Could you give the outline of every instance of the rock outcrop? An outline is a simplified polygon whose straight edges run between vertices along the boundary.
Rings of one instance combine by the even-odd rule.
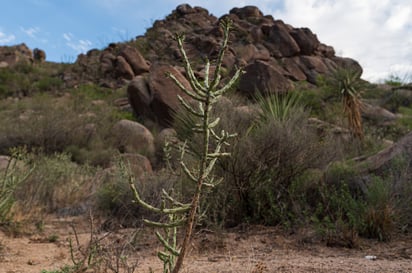
[[[0,46],[0,68],[8,67],[12,67],[20,63],[32,63],[33,61],[33,53],[30,48],[27,47],[26,44],[23,43],[18,45],[12,46]]]
[[[43,63],[46,59],[46,55],[45,51],[38,48],[35,48],[33,51],[33,58],[35,62]]]
[[[265,93],[286,92],[294,88],[294,82],[305,81],[316,85],[320,75],[326,75],[339,68],[350,68],[362,71],[361,66],[353,59],[337,57],[333,48],[320,42],[315,34],[309,28],[296,28],[261,12],[257,7],[251,6],[233,9],[220,19],[212,15],[205,9],[184,4],[179,6],[163,20],[157,20],[144,36],[140,36],[127,43],[111,44],[102,51],[92,50],[86,54],[79,55],[76,62],[83,79],[93,80],[91,75],[101,75],[96,79],[103,85],[109,87],[117,87],[129,82],[128,95],[135,114],[147,116],[167,126],[171,120],[171,113],[176,110],[176,94],[180,92],[170,80],[165,77],[165,72],[172,72],[182,76],[182,65],[182,57],[174,39],[174,33],[185,33],[184,47],[189,58],[194,64],[195,73],[201,78],[204,73],[204,59],[216,59],[222,38],[219,22],[223,17],[229,17],[233,23],[229,46],[223,61],[223,70],[226,75],[231,75],[237,67],[242,67],[246,73],[241,78],[237,90],[248,96],[253,96],[256,91]]]
[[[265,16],[259,9],[253,6],[247,6],[243,8],[234,8],[228,14],[234,25],[231,35],[229,48],[223,62],[224,68],[227,74],[233,73],[233,69],[240,66],[246,73],[241,77],[238,87],[238,91],[247,96],[253,96],[256,91],[265,93],[280,92],[285,92],[294,89],[294,82],[305,81],[316,84],[319,76],[328,74],[340,67],[363,70],[355,60],[335,56],[335,52],[332,47],[321,43],[313,32],[307,28],[295,28],[269,15]],[[163,20],[156,21],[152,28],[148,29],[146,35],[137,38],[136,43],[140,49],[144,49],[146,58],[153,64],[161,62],[170,65],[170,70],[159,73],[157,69],[150,69],[146,76],[135,78],[129,86],[128,93],[132,107],[137,115],[148,114],[166,126],[170,119],[170,113],[176,109],[176,101],[175,97],[178,91],[173,84],[165,79],[164,72],[177,71],[172,66],[182,67],[181,56],[173,37],[175,33],[185,33],[185,47],[188,56],[195,64],[196,73],[201,77],[203,68],[203,58],[214,59],[217,55],[222,36],[219,26],[219,19],[210,14],[206,9],[185,4],[179,6],[168,16]]]

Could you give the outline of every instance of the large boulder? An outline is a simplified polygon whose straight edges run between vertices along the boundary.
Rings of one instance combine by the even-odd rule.
[[[255,6],[246,6],[242,8],[235,8],[231,9],[229,13],[237,15],[238,18],[243,19],[258,18],[263,17],[263,13]]]
[[[304,55],[312,55],[319,46],[320,42],[318,40],[316,35],[308,28],[296,28],[298,29],[293,29],[290,34],[294,39],[298,45],[300,49],[300,53]]]
[[[139,75],[132,80],[129,84],[127,89],[128,99],[131,106],[136,116],[147,117],[152,119],[156,119],[155,118],[151,109],[151,104],[153,100],[153,94],[149,86],[148,79],[148,75]]]
[[[100,67],[102,74],[106,77],[112,74],[114,70],[114,66],[116,61],[116,57],[111,51],[107,50],[104,50],[100,57]]]
[[[304,73],[304,67],[302,70],[302,65],[300,64],[299,57],[293,57],[291,58],[283,58],[282,60],[285,70],[289,72],[291,76],[290,76],[293,81],[302,81],[307,80],[307,73]]]
[[[139,75],[141,74],[149,71],[149,66],[146,61],[144,57],[141,54],[135,47],[127,46],[121,51],[120,56],[121,56],[125,59],[132,69],[134,73],[134,75]]]
[[[190,84],[181,72],[173,66],[165,64],[155,64],[150,67],[149,82],[150,91],[153,96],[151,104],[151,108],[158,122],[166,127],[172,124],[174,114],[180,106],[180,103],[177,96],[179,95],[184,98],[188,99],[188,96],[175,84],[171,78],[167,76],[167,72],[173,74],[182,85],[191,90]]]
[[[42,63],[46,60],[46,55],[45,51],[38,48],[35,48],[33,51],[33,58],[35,62]]]
[[[142,178],[146,175],[151,174],[153,173],[152,166],[149,159],[146,157],[142,155],[134,153],[125,153],[120,155],[121,160],[126,164],[127,164],[134,177],[138,178]]]
[[[116,72],[115,73],[117,77],[123,78],[128,80],[132,80],[134,76],[134,73],[132,68],[130,65],[123,56],[117,56],[115,62],[115,68]]]
[[[293,84],[284,76],[284,72],[277,67],[270,63],[262,61],[257,61],[245,67],[245,73],[241,76],[238,87],[239,91],[248,96],[254,96],[255,92],[260,92],[266,94],[280,92],[280,93],[289,91],[293,88]]]
[[[297,62],[305,75],[306,75],[308,82],[315,84],[317,83],[318,76],[323,74],[324,75],[330,73],[332,70],[325,63],[322,57],[316,56],[302,56],[298,57]]]
[[[362,117],[368,120],[373,122],[377,125],[382,125],[380,126],[392,124],[397,118],[397,115],[380,106],[374,105],[364,102],[363,102],[361,107]]]
[[[139,123],[129,120],[119,120],[113,127],[111,132],[113,137],[115,146],[123,153],[138,153],[146,156],[150,158],[154,155],[155,148],[154,143],[154,138],[152,134],[146,127]]]
[[[298,45],[290,33],[290,28],[281,21],[276,21],[274,25],[270,26],[264,25],[262,28],[263,33],[267,33],[269,39],[264,44],[271,52],[275,58],[290,57],[296,56],[300,53],[300,49]]]

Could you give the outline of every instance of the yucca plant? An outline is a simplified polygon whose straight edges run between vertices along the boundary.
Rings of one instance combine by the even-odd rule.
[[[337,69],[332,75],[328,83],[331,84],[332,88],[337,89],[340,93],[342,98],[343,110],[347,118],[349,128],[353,136],[361,140],[362,140],[364,136],[361,114],[361,109],[362,105],[360,92],[359,91],[361,80],[360,81],[361,72],[360,70],[344,69]]]
[[[259,116],[258,123],[267,123],[271,121],[276,121],[281,123],[285,123],[299,113],[304,113],[304,108],[301,102],[301,97],[300,93],[296,92],[288,92],[283,94],[277,93],[272,93],[268,96],[264,96],[260,93],[255,94],[255,99],[258,105],[260,112]]]
[[[163,235],[156,231],[157,237],[164,247],[164,251],[158,253],[159,258],[164,262],[164,272],[178,273],[182,267],[184,259],[191,241],[192,234],[199,211],[199,203],[204,187],[213,187],[221,181],[214,178],[213,171],[216,161],[221,157],[230,155],[221,151],[223,145],[228,145],[228,140],[235,135],[223,131],[217,133],[214,129],[219,123],[219,118],[212,120],[211,111],[214,104],[230,89],[240,76],[242,70],[237,70],[232,78],[224,85],[220,87],[222,62],[227,45],[232,21],[223,18],[221,25],[224,35],[218,56],[213,77],[209,78],[210,63],[207,59],[204,79],[197,79],[183,47],[184,35],[176,35],[176,40],[182,56],[187,76],[190,83],[191,89],[186,88],[172,73],[168,75],[174,82],[192,101],[188,101],[179,95],[178,98],[183,110],[200,121],[193,124],[192,133],[200,136],[201,142],[200,151],[192,151],[187,139],[179,146],[180,156],[179,162],[186,179],[193,183],[194,189],[190,204],[177,201],[171,192],[162,191],[163,204],[160,208],[154,207],[142,200],[132,180],[130,185],[135,197],[136,201],[144,207],[154,212],[167,215],[167,222],[156,222],[145,220],[147,224],[164,230]],[[177,242],[177,228],[182,226],[186,229],[183,242],[179,246]],[[196,161],[191,168],[185,161],[185,154],[197,154]]]

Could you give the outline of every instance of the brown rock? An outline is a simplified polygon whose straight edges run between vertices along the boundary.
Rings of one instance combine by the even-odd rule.
[[[400,158],[400,157],[410,161],[412,157],[412,132],[408,133],[408,134],[392,145],[377,153],[358,163],[356,167],[361,172],[370,173],[372,172],[377,173],[387,171],[391,164]],[[411,163],[406,168],[408,169],[403,171],[406,173],[412,173]]]
[[[129,64],[125,59],[125,58],[121,56],[117,56],[116,59],[115,64],[116,76],[129,80],[132,80],[134,76],[134,74],[133,70]]]
[[[307,81],[313,84],[317,84],[318,76],[321,74],[326,74],[331,72],[330,68],[328,67],[333,65],[328,63],[328,65],[325,63],[323,58],[318,56],[300,56],[292,59],[292,62],[297,64],[301,71],[305,74]]]
[[[300,49],[298,45],[289,32],[289,27],[285,25],[282,21],[276,21],[276,23],[267,30],[262,29],[263,33],[268,32],[268,38],[269,44],[267,41],[264,45],[271,51],[272,55],[277,58],[286,57],[290,57],[298,55],[300,53]]]
[[[153,99],[151,103],[151,108],[156,118],[160,124],[167,126],[171,124],[173,120],[173,116],[180,106],[177,96],[177,94],[187,99],[187,95],[183,92],[180,89],[168,76],[167,78],[167,73],[173,74],[185,87],[190,89],[190,84],[180,71],[171,65],[156,64],[151,66],[150,70],[149,81],[149,86],[151,91],[153,95]]]
[[[397,116],[393,113],[379,106],[373,105],[363,102],[362,105],[361,109],[362,113],[362,117],[369,120],[374,122],[378,125],[387,125],[393,122],[397,119]]]
[[[333,47],[320,43],[317,49],[318,55],[324,56],[322,57],[330,58],[335,56],[335,51]]]
[[[248,45],[242,45],[235,48],[236,55],[243,61],[240,62],[243,62],[247,64],[256,60],[260,60],[267,61],[270,59],[270,54],[268,50],[262,45],[257,45],[261,48],[258,49],[255,45],[251,44],[246,44]]]
[[[150,108],[153,99],[153,95],[149,87],[147,75],[139,75],[132,80],[129,84],[127,89],[128,99],[131,106],[136,116],[148,117],[149,118],[154,119],[153,113]]]
[[[120,56],[121,56],[125,59],[132,69],[134,73],[134,75],[139,75],[141,74],[149,71],[149,66],[144,58],[139,51],[135,48],[130,46],[127,46],[121,51]]]
[[[285,69],[290,73],[291,77],[292,80],[297,81],[303,81],[307,79],[307,77],[300,67],[298,57],[293,57],[291,58],[283,58],[282,61]]]
[[[12,46],[0,46],[0,62],[3,63],[2,67],[7,67],[11,66],[11,67],[19,63],[23,62],[28,63],[32,63],[33,59],[33,55],[31,50],[23,43],[18,45]],[[7,65],[3,64],[7,62]]]
[[[139,153],[148,157],[153,157],[155,149],[154,144],[154,138],[152,134],[146,127],[139,123],[129,120],[120,120],[113,126],[112,131],[112,135],[114,139],[114,143],[121,153]]]
[[[33,58],[35,62],[37,62],[41,63],[45,61],[46,59],[46,55],[45,51],[41,50],[42,49],[35,48],[33,51]]]
[[[8,156],[6,156],[0,155],[0,171],[2,171],[6,169],[8,165],[11,158]]]
[[[182,4],[178,6],[177,5],[175,12],[182,16],[187,14],[196,13],[196,10],[193,8],[188,4]]]
[[[336,63],[338,67],[351,70],[358,71],[362,74],[363,70],[359,63],[357,61],[350,58],[334,57],[330,59],[332,60]]]
[[[293,87],[292,83],[287,79],[284,76],[276,67],[272,65],[267,62],[261,61],[257,61],[245,67],[245,74],[241,76],[238,89],[243,93],[249,96],[253,96],[256,91],[266,93],[266,94],[276,92],[285,92],[291,90]]]
[[[114,70],[114,65],[116,61],[116,56],[114,55],[109,51],[105,51],[101,54],[100,59],[100,67],[101,71],[105,76],[112,73]]]
[[[141,178],[145,176],[146,175],[153,173],[152,166],[149,159],[146,157],[142,155],[134,153],[126,153],[121,155],[120,157],[124,163],[128,165],[131,172],[132,172],[133,176],[137,178]]]
[[[312,55],[319,46],[320,43],[317,38],[315,34],[313,34],[311,30],[308,28],[296,28],[298,29],[293,29],[290,34],[299,46],[301,54],[308,55]]]
[[[308,69],[313,70],[317,72],[322,74],[327,73],[329,69],[328,68],[321,57],[313,56],[301,56],[300,59],[303,65]]]
[[[231,9],[229,13],[237,15],[237,17],[241,19],[256,18],[263,17],[263,13],[255,6],[246,6],[242,8],[235,8]]]

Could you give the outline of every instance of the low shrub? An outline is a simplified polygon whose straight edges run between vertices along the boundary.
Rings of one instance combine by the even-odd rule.
[[[360,198],[351,192],[347,184],[342,183],[337,185],[329,184],[325,184],[320,188],[321,198],[319,201],[315,212],[311,218],[318,230],[325,240],[327,245],[331,246],[350,247],[348,248],[358,247],[358,237],[359,231],[363,230],[365,223],[364,217],[365,213],[365,202]]]
[[[92,99],[82,100],[75,96],[56,97],[46,94],[42,94],[27,98],[17,102],[6,104],[4,101],[4,107],[0,114],[0,126],[2,129],[2,135],[0,138],[0,153],[7,154],[9,149],[13,147],[25,146],[30,150],[40,150],[45,153],[50,154],[63,152],[67,152],[72,154],[74,160],[80,163],[87,163],[95,165],[107,166],[113,153],[114,149],[110,141],[110,134],[111,127],[116,120],[115,108],[102,101],[99,103],[93,103]]]
[[[281,223],[285,224],[295,221],[301,212],[296,210],[296,203],[293,188],[296,188],[295,181],[302,180],[304,174],[313,169],[322,169],[337,153],[332,151],[332,144],[325,138],[322,142],[315,131],[307,122],[308,115],[303,106],[298,103],[295,98],[272,98],[260,102],[260,107],[257,111],[261,116],[256,120],[249,121],[250,126],[238,131],[239,135],[232,145],[232,156],[222,161],[219,172],[225,179],[216,189],[212,196],[217,196],[222,199],[207,200],[208,208],[216,210],[210,214],[227,225],[235,225],[246,221],[250,222],[274,225]],[[225,117],[221,115],[223,125]],[[274,107],[281,107],[275,111]]]
[[[20,185],[26,181],[26,180],[34,170],[33,166],[31,167],[25,164],[26,156],[26,152],[22,149],[14,149],[11,156],[5,169],[0,169],[0,223],[8,222],[11,217],[10,213],[15,203],[15,195],[16,191]]]
[[[28,155],[30,162],[35,162],[36,168],[27,179],[26,182],[21,185],[16,192],[16,198],[18,205],[18,209],[22,211],[23,215],[38,217],[43,213],[60,213],[66,215],[84,213],[87,208],[87,203],[90,199],[90,196],[95,189],[97,183],[94,178],[96,169],[87,165],[79,165],[71,161],[71,156],[64,153],[56,153],[51,155],[47,155],[40,153],[33,153]]]
[[[115,226],[132,227],[141,226],[143,218],[154,220],[159,220],[159,215],[151,212],[143,208],[133,201],[134,199],[129,183],[130,175],[132,172],[128,164],[119,158],[116,163],[111,169],[107,169],[102,175],[102,184],[96,194],[96,209],[108,219],[107,224],[109,229]],[[162,202],[161,194],[162,190],[172,191],[172,187],[176,185],[177,177],[168,172],[159,170],[157,173],[136,179],[136,188],[138,188],[141,195],[152,204],[160,206]],[[175,187],[175,191],[179,190]]]

